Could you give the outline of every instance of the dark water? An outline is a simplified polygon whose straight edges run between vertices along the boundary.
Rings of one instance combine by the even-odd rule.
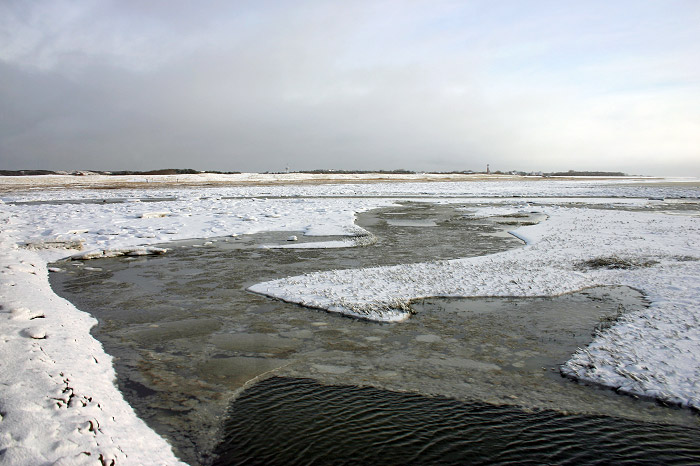
[[[255,410],[270,412],[293,410],[294,398],[304,386],[280,378],[312,378],[325,384],[325,390],[356,393],[352,385],[369,385],[389,390],[372,392],[402,406],[396,398],[419,399],[400,391],[451,397],[451,403],[488,406],[495,418],[521,408],[523,420],[531,412],[576,413],[576,417],[596,419],[605,413],[622,432],[632,432],[639,423],[659,423],[674,432],[682,426],[697,429],[697,419],[687,411],[671,409],[563,379],[557,369],[579,347],[590,342],[595,327],[622,312],[634,312],[645,305],[638,292],[624,288],[601,288],[549,299],[427,299],[413,304],[416,315],[399,325],[366,322],[301,307],[246,292],[246,287],[261,281],[320,270],[381,265],[483,255],[518,247],[520,242],[503,231],[538,220],[536,216],[522,215],[485,220],[467,218],[452,206],[412,203],[359,215],[357,223],[372,233],[377,240],[363,247],[336,249],[261,249],[260,245],[287,244],[288,231],[214,240],[167,244],[172,250],[164,256],[135,259],[116,258],[54,264],[64,271],[50,275],[54,291],[96,317],[100,323],[92,332],[114,358],[119,387],[141,418],[172,443],[176,455],[192,464],[209,464],[217,457],[212,453],[220,441],[238,436],[231,425],[246,425],[248,420],[235,421],[247,396],[274,388],[276,394],[267,405],[262,394]],[[362,401],[350,406],[336,405],[323,429],[303,435],[320,439],[350,418],[363,419]],[[377,408],[377,425],[371,429],[393,437],[404,430],[390,410]],[[279,431],[290,430],[305,418],[301,409],[299,420],[280,417]],[[278,453],[279,449],[263,437],[254,445],[261,455],[265,445]],[[499,423],[494,429],[480,431],[479,436],[492,437],[502,430]],[[433,427],[442,433],[453,430],[452,424],[433,423]],[[527,429],[536,430],[541,418],[533,416]],[[542,436],[538,448],[549,448],[550,437]],[[282,387],[265,385],[271,375]],[[336,238],[299,238],[299,242]],[[278,398],[285,400],[285,407],[276,404]]]
[[[225,438],[217,448],[217,465],[372,464],[420,464],[519,465],[525,464],[590,465],[614,464],[625,465],[696,465],[700,459],[700,430],[640,422],[634,423],[612,417],[565,414],[550,410],[525,410],[519,407],[499,406],[476,402],[467,403],[448,398],[395,392],[368,387],[323,385],[308,379],[274,377],[254,385],[232,404],[225,426]]]

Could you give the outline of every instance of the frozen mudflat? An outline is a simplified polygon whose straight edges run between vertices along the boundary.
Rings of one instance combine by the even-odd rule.
[[[168,444],[137,417],[115,386],[112,359],[89,333],[96,320],[55,295],[48,284],[47,263],[72,255],[84,260],[94,257],[166,253],[160,245],[177,240],[214,238],[270,231],[287,232],[277,244],[289,248],[288,235],[343,236],[350,245],[361,244],[367,232],[355,224],[355,214],[409,200],[458,205],[472,218],[501,217],[536,212],[547,216],[545,221],[512,232],[528,244],[516,249],[485,256],[355,269],[331,270],[291,276],[251,285],[252,291],[288,301],[371,320],[396,321],[410,319],[411,300],[428,297],[525,296],[556,296],[600,285],[622,285],[641,290],[649,301],[649,307],[624,315],[616,324],[600,332],[591,344],[576,351],[560,370],[569,377],[614,388],[623,393],[647,397],[700,410],[700,228],[697,184],[634,180],[525,180],[299,185],[192,186],[184,189],[173,185],[149,189],[131,184],[120,190],[47,188],[44,180],[37,180],[38,189],[14,191],[7,187],[0,206],[0,300],[2,325],[0,329],[0,461],[10,464],[76,463],[177,464]],[[430,345],[431,334],[416,341]],[[331,371],[340,366],[321,366],[316,369]],[[426,222],[413,228],[433,228]]]

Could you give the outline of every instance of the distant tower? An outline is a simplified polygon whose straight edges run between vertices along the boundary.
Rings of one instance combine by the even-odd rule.
[[[488,163],[487,166],[486,173],[488,174],[492,173],[490,171],[490,166]]]

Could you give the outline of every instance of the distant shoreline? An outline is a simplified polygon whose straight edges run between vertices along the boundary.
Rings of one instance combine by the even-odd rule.
[[[441,174],[429,173],[395,174],[377,172],[377,173],[299,173],[267,174],[251,173],[229,174],[206,173],[169,175],[165,174],[148,175],[142,174],[128,175],[76,174],[56,174],[9,176],[0,176],[0,192],[7,192],[46,188],[59,189],[63,188],[78,189],[158,189],[176,187],[197,187],[312,184],[353,184],[403,182],[502,182],[535,181],[540,182],[570,180],[590,181],[647,182],[700,183],[697,178],[690,179],[635,176],[548,176],[497,174]]]
[[[317,175],[404,175],[504,175],[559,177],[563,176],[586,177],[626,177],[631,175],[621,172],[593,171],[582,171],[570,170],[566,172],[538,172],[510,171],[476,172],[471,170],[455,171],[418,172],[404,169],[388,170],[352,170],[330,169],[315,169],[313,170],[302,170],[290,172],[265,172],[259,174],[272,175],[303,175],[308,174]],[[227,175],[240,175],[244,172],[232,171],[202,171],[191,169],[156,169],[158,170],[142,171],[125,170],[119,171],[89,170],[60,171],[46,170],[0,170],[0,176],[33,176],[56,175],[82,176],[93,175],[125,176],[141,175],[145,176],[210,174]]]

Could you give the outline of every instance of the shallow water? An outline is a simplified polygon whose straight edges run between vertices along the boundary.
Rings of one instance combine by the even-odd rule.
[[[623,465],[696,464],[700,457],[699,430],[641,422],[632,422],[604,415],[592,416],[487,404],[479,402],[462,402],[455,399],[394,392],[367,387],[322,385],[312,380],[274,377],[254,385],[232,404],[224,430],[224,439],[217,449],[217,465],[242,464],[257,465],[330,464],[464,464],[478,465],[511,464],[556,464],[560,465],[613,464]]]
[[[103,259],[91,261],[89,271],[79,262],[58,263],[66,272],[51,274],[53,290],[100,320],[93,333],[114,357],[120,388],[140,416],[174,445],[175,452],[187,462],[211,463],[211,451],[227,433],[218,430],[232,400],[240,391],[269,376],[310,377],[328,384],[364,385],[498,405],[515,405],[532,409],[614,416],[636,422],[660,422],[673,425],[697,426],[697,420],[688,411],[666,408],[561,378],[557,369],[577,347],[588,343],[595,326],[621,312],[632,312],[645,305],[638,292],[624,288],[601,288],[551,299],[429,299],[414,303],[416,315],[402,324],[385,324],[362,321],[297,306],[246,292],[245,287],[266,280],[320,270],[381,265],[490,254],[522,244],[503,231],[538,220],[534,215],[487,220],[468,219],[454,207],[411,202],[403,206],[359,214],[357,223],[372,233],[377,241],[365,247],[337,249],[264,249],[260,245],[288,245],[289,232],[276,232],[210,241],[191,241],[167,245],[174,249],[164,256],[135,259]],[[337,238],[306,238],[299,234],[300,243]]]

